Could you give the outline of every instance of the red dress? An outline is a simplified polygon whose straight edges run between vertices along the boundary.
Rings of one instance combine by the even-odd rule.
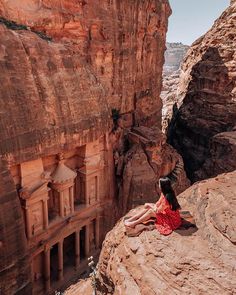
[[[181,224],[181,219],[179,211],[180,210],[172,211],[169,203],[163,195],[161,195],[160,199],[157,203],[158,206],[162,206],[165,208],[160,212],[161,211],[156,212],[156,227],[159,232],[164,235],[169,235],[174,230],[178,228]]]

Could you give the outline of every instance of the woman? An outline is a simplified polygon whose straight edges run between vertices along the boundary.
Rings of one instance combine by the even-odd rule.
[[[179,211],[180,207],[174,192],[171,186],[171,182],[169,178],[165,177],[166,178],[160,178],[159,182],[159,186],[162,192],[160,198],[156,204],[146,203],[143,210],[125,221],[125,225],[129,227],[135,227],[137,224],[142,223],[154,217],[156,220],[156,227],[158,231],[162,234],[166,235],[170,234],[173,230],[177,229],[181,224],[181,219]]]

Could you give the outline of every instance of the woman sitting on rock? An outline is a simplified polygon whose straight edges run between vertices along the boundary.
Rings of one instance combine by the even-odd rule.
[[[137,224],[144,223],[154,217],[156,220],[155,224],[157,229],[161,234],[166,235],[170,234],[174,230],[181,226],[181,219],[179,211],[180,207],[175,194],[171,186],[171,182],[169,178],[165,177],[166,178],[160,178],[159,182],[159,186],[162,192],[159,200],[154,204],[150,203],[146,203],[143,210],[135,215],[126,220],[125,221],[125,225],[129,227],[133,227],[134,228]]]

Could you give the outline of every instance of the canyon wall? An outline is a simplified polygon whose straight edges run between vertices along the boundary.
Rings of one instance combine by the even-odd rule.
[[[162,132],[167,133],[168,126],[170,122],[177,105],[178,105],[178,91],[177,91],[179,84],[180,68],[183,60],[190,46],[184,45],[181,43],[167,43],[167,48],[165,54],[165,62],[163,70],[163,80],[161,96],[162,101],[163,105],[162,110]]]
[[[197,228],[179,229],[175,231],[169,236],[160,235],[156,229],[142,232],[138,237],[128,237],[125,233],[123,219],[108,233],[104,242],[98,265],[97,289],[99,294],[127,295],[132,294],[140,295],[173,294],[190,294],[194,295],[203,294],[213,295],[218,294],[233,295],[236,287],[235,274],[236,237],[234,228],[235,222],[236,172],[222,174],[217,177],[197,183],[177,197],[183,210],[189,210],[194,217]],[[134,214],[133,210],[127,216]]]
[[[65,284],[68,279],[65,266],[69,263],[78,276],[86,267],[86,258],[98,252],[105,234],[112,226],[119,213],[119,208],[127,210],[133,195],[132,190],[123,191],[126,186],[123,181],[126,177],[127,166],[132,166],[132,188],[142,176],[143,171],[136,171],[136,163],[141,159],[152,179],[152,184],[155,188],[158,177],[174,172],[172,176],[176,183],[188,185],[182,163],[182,159],[162,138],[162,134],[158,131],[161,127],[161,79],[168,17],[171,13],[168,1],[94,1],[90,3],[86,1],[29,0],[19,1],[0,1],[0,80],[1,84],[0,97],[0,154],[5,166],[1,170],[4,175],[4,181],[11,184],[2,188],[1,199],[3,214],[0,228],[4,228],[0,235],[3,265],[0,269],[1,291],[4,295],[17,294],[31,294],[31,282],[34,294],[46,294]],[[136,153],[134,164],[130,163],[129,151],[134,145],[138,152],[142,148],[141,158]],[[157,190],[148,190],[153,194],[148,198],[157,198]],[[155,131],[159,138],[153,141],[152,135]],[[8,211],[10,205],[15,207],[14,211]],[[143,139],[143,131],[149,138]],[[142,190],[146,191],[146,186],[142,185]],[[165,159],[160,162],[162,155]]]
[[[178,106],[176,106],[175,115],[169,127],[169,141],[182,154],[189,177],[195,180],[213,176],[223,172],[231,171],[236,168],[236,162],[232,163],[232,158],[235,157],[235,134],[234,127],[236,123],[236,85],[235,64],[236,24],[235,16],[236,8],[236,4],[234,0],[230,6],[215,22],[212,28],[203,36],[193,43],[186,57],[182,66],[178,91]],[[222,146],[227,147],[227,152],[223,152]]]
[[[87,63],[91,65],[96,76],[102,84],[106,92],[106,98],[111,108],[119,110],[121,114],[126,114],[125,119],[130,126],[133,119],[137,123],[147,124],[160,123],[161,105],[159,98],[161,86],[160,76],[162,72],[163,60],[163,51],[165,47],[165,37],[167,26],[167,18],[171,12],[167,0],[163,1],[148,0],[143,2],[137,1],[133,2],[121,1],[94,1],[90,3],[86,1],[56,1],[40,0],[36,1],[28,0],[20,1],[1,1],[0,8],[1,15],[6,18],[29,26],[32,30],[41,31],[52,38],[54,42],[60,42],[74,50],[74,54],[82,56]]]
[[[171,75],[171,74],[179,69],[189,47],[188,45],[185,45],[180,42],[178,43],[171,43],[167,42],[166,44],[165,59],[165,63],[163,68],[163,72],[164,76],[167,75]]]

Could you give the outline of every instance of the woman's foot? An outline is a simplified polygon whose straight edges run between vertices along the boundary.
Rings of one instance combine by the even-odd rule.
[[[125,220],[124,223],[125,226],[133,228],[135,227],[133,223],[134,222],[128,221],[130,220]]]

